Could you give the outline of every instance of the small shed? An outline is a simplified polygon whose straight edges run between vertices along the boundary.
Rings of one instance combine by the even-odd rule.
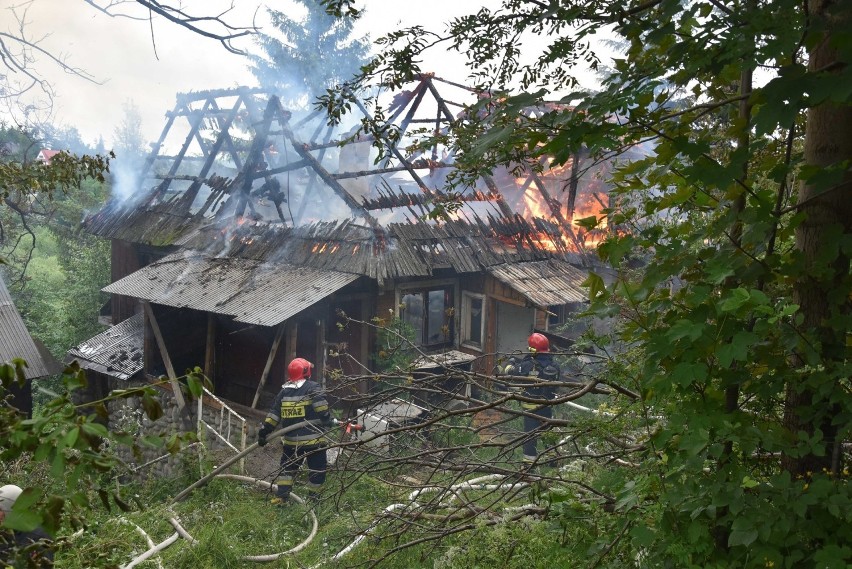
[[[27,415],[31,417],[33,404],[31,380],[57,374],[62,371],[62,366],[49,352],[43,344],[31,336],[20,314],[2,277],[0,277],[0,363],[8,363],[17,358],[23,359],[26,363],[25,373],[26,381],[24,387],[14,383],[11,392],[13,405]]]

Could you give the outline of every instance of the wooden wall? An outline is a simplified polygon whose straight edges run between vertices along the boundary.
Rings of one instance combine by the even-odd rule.
[[[114,238],[111,242],[111,282],[115,282],[141,268],[141,263],[134,245]],[[134,315],[138,307],[138,302],[136,298],[113,294],[111,300],[112,316],[111,321],[113,325],[117,324]]]

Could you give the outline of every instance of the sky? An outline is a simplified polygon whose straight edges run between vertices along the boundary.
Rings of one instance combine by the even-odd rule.
[[[165,122],[165,113],[174,107],[176,94],[195,90],[214,89],[256,84],[244,57],[230,53],[214,40],[204,38],[163,20],[152,22],[107,17],[82,0],[0,0],[0,32],[17,26],[9,7],[18,6],[19,15],[26,9],[26,31],[31,38],[42,38],[40,45],[92,76],[96,83],[61,71],[46,61],[37,61],[38,69],[51,83],[55,91],[53,124],[77,127],[85,143],[94,144],[102,135],[107,148],[111,147],[115,127],[123,119],[125,106],[130,100],[140,110],[145,141],[157,140]],[[474,11],[483,4],[497,4],[492,0],[432,0],[418,3],[395,0],[361,0],[366,11],[356,30],[357,35],[369,34],[372,40],[391,30],[419,23],[432,30],[442,31],[451,17]],[[233,23],[250,24],[257,13],[257,23],[263,26],[266,3],[283,12],[293,8],[290,1],[238,0],[236,9],[228,17]],[[423,70],[437,70],[440,77],[464,82],[465,76],[461,58],[438,49],[425,63]],[[226,8],[231,2],[223,0],[184,0],[184,6],[192,13],[209,12],[217,7]],[[139,5],[129,3],[135,14],[146,14]],[[241,47],[255,48],[250,41]],[[97,0],[102,6],[111,0]]]

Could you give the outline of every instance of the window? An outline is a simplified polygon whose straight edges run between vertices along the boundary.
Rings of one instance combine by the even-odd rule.
[[[465,292],[462,295],[462,343],[477,348],[482,349],[484,345],[485,329],[485,300],[483,295]]]
[[[454,338],[454,317],[453,286],[445,287],[404,291],[401,296],[400,303],[400,319],[414,329],[414,340],[417,345],[429,348],[434,348],[452,345]]]
[[[565,321],[565,305],[552,305],[547,307],[548,312],[547,317],[547,330],[553,331],[561,324]]]

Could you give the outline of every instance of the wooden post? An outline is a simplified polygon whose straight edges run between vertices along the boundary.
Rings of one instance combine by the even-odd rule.
[[[487,355],[485,362],[486,368],[484,374],[491,375],[496,364],[496,349],[497,329],[496,325],[497,301],[490,295],[486,297],[486,337],[484,343],[484,350]]]
[[[206,348],[204,370],[205,375],[209,378],[212,379],[215,372],[214,368],[215,356],[215,345],[216,315],[213,313],[208,313],[208,317],[206,343]]]
[[[371,334],[373,329],[363,324],[359,324],[360,329],[358,333],[360,340],[360,346],[357,347],[361,365],[366,366],[370,365],[370,346]],[[359,319],[366,321],[377,312],[375,305],[366,295],[361,299]],[[364,379],[359,384],[357,390],[357,395],[366,395],[370,388],[368,380]],[[353,347],[352,352],[357,348]],[[349,324],[354,326],[354,323]]]
[[[313,379],[321,378],[323,388],[326,388],[325,381],[326,353],[325,340],[325,319],[316,319],[316,372]]]
[[[266,364],[261,376],[251,407],[256,408],[261,393],[266,382],[281,342],[285,327],[285,323],[281,323],[278,327],[274,338]]]
[[[293,359],[297,357],[296,350],[298,334],[298,323],[292,320],[288,320],[286,323],[286,342],[285,357],[287,364]]]
[[[186,406],[184,398],[179,385],[159,327],[149,302],[143,300],[143,305],[159,348],[161,356],[164,362],[169,380],[174,392],[174,395],[180,411],[184,410]]]

